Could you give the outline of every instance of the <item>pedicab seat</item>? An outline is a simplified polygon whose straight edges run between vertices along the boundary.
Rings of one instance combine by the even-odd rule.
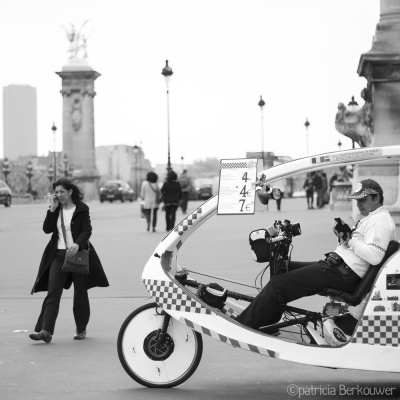
[[[377,275],[381,268],[388,258],[398,251],[400,247],[400,243],[397,241],[391,241],[388,246],[385,255],[382,260],[379,264],[374,266],[372,264],[366,273],[357,286],[353,293],[342,292],[339,290],[331,288],[326,288],[322,290],[319,294],[323,296],[328,296],[339,302],[343,302],[347,304],[352,306],[356,306],[360,304],[363,299],[370,291]]]

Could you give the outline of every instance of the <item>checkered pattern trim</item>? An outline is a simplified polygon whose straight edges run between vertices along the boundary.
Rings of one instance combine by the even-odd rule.
[[[199,332],[207,335],[217,340],[219,340],[234,347],[235,347],[250,351],[263,355],[269,356],[273,358],[277,358],[277,353],[274,351],[266,349],[247,343],[236,340],[220,334],[216,332],[202,326],[194,323],[182,317],[181,322],[185,323],[187,326]]]
[[[236,318],[238,315],[237,311],[233,308],[227,304],[225,304],[221,310],[221,312],[225,314],[227,317],[232,318]]]
[[[145,279],[143,282],[150,294],[161,307],[167,310],[173,310],[192,313],[213,314],[212,311],[204,307],[198,302],[193,299],[180,288],[171,281]]]
[[[179,236],[180,235],[181,235],[191,227],[197,224],[203,217],[202,212],[202,208],[200,207],[191,214],[186,218],[177,226],[175,227],[174,232],[177,232]]]
[[[380,194],[375,190],[370,188],[366,188],[368,189],[364,189],[360,194],[357,194],[351,195],[347,198],[352,199],[359,199],[367,196],[371,194]]]
[[[353,343],[358,343],[374,345],[388,346],[392,346],[396,347],[400,345],[400,334],[399,330],[400,324],[400,316],[384,315],[386,316],[364,316],[352,340]]]
[[[248,161],[250,162],[244,161],[242,162],[225,162],[220,164],[220,169],[231,169],[250,168],[255,168],[256,166],[255,162],[253,161]]]

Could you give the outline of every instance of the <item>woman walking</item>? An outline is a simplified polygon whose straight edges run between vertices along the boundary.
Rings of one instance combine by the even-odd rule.
[[[308,172],[303,186],[306,192],[306,197],[308,209],[314,209],[313,205],[314,197],[314,192],[313,179],[311,174],[309,173]]]
[[[174,171],[170,170],[167,175],[167,181],[163,185],[161,189],[162,198],[164,203],[166,215],[166,230],[169,231],[173,229],[175,225],[176,213],[179,203],[182,198],[182,193],[180,184],[177,180],[177,175]]]
[[[75,340],[80,340],[86,337],[88,323],[90,315],[90,306],[87,289],[97,286],[106,288],[109,284],[98,256],[93,246],[89,241],[92,231],[88,206],[82,201],[84,196],[80,188],[66,178],[61,178],[53,183],[54,192],[51,196],[51,203],[43,224],[43,231],[47,234],[52,234],[50,241],[44,251],[35,283],[30,294],[42,291],[47,291],[35,329],[35,333],[28,336],[33,340],[42,340],[47,343],[51,342],[54,331],[63,289],[69,289],[73,281],[74,285],[73,311],[76,327]],[[73,256],[80,250],[89,248],[90,243],[89,260],[89,272],[87,276],[80,274],[63,272],[62,267],[67,254]],[[65,240],[61,223],[61,212],[63,213]]]
[[[141,197],[143,201],[143,210],[146,218],[147,226],[147,231],[151,230],[150,229],[151,221],[152,216],[152,228],[153,232],[156,232],[157,218],[157,214],[159,206],[159,201],[161,194],[157,184],[158,179],[158,175],[152,171],[147,174],[147,180],[142,182],[140,198]]]

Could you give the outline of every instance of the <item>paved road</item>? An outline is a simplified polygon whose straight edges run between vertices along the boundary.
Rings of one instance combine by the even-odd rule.
[[[154,390],[141,387],[126,374],[119,363],[116,348],[116,338],[122,322],[131,311],[148,301],[147,294],[139,279],[144,265],[157,244],[165,236],[163,215],[159,216],[158,233],[147,233],[136,203],[101,204],[93,201],[90,205],[94,230],[92,241],[102,260],[111,284],[110,288],[95,288],[90,291],[92,313],[86,341],[73,341],[74,325],[72,314],[72,291],[65,291],[53,341],[50,345],[29,341],[28,334],[32,332],[44,294],[30,295],[42,252],[49,238],[41,229],[47,205],[21,205],[0,209],[0,391],[2,400],[21,399],[118,399],[239,399],[336,398],[358,398],[344,395],[344,389],[356,395],[359,387],[396,387],[398,399],[400,394],[399,374],[326,369],[276,360],[242,351],[204,337],[204,353],[199,368],[186,383],[172,390]],[[325,210],[306,211],[304,199],[289,200],[283,199],[282,212],[278,213],[274,204],[269,205],[269,211],[258,212],[256,216],[214,217],[196,232],[183,246],[179,255],[179,265],[231,278],[251,285],[261,266],[251,260],[248,242],[248,232],[268,225],[277,219],[286,219],[301,223],[303,235],[294,239],[293,259],[302,260],[318,259],[322,253],[335,247],[335,239],[331,231],[333,219],[338,214]],[[316,296],[297,303],[320,311],[325,300]],[[296,384],[303,392],[303,396],[288,396],[287,389],[289,384]],[[201,203],[190,202],[191,209]],[[342,214],[342,218],[349,219],[349,213]]]

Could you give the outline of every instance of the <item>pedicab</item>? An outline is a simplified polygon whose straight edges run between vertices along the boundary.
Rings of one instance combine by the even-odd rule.
[[[232,291],[210,281],[202,282],[197,280],[198,273],[178,263],[178,254],[187,239],[205,223],[218,214],[219,193],[204,203],[181,221],[158,245],[144,267],[141,279],[154,301],[144,305],[133,311],[122,324],[118,335],[117,346],[120,361],[127,374],[137,382],[147,387],[158,388],[173,387],[183,383],[194,373],[201,360],[203,348],[202,334],[228,345],[268,357],[323,367],[395,372],[400,372],[400,336],[399,332],[400,318],[400,246],[398,241],[391,241],[381,264],[370,268],[353,293],[344,293],[328,288],[319,294],[326,296],[327,303],[319,313],[285,304],[283,317],[279,323],[255,330],[241,324],[234,319],[258,293],[251,295]],[[398,160],[400,156],[400,146],[387,146],[340,151],[303,158],[257,172],[254,188],[263,204],[268,196],[279,197],[279,190],[273,190],[274,181],[298,174],[318,170],[332,166],[342,166],[378,160]],[[273,224],[273,234],[270,228],[256,230],[250,233],[249,240],[255,255],[269,267],[271,276],[277,273],[284,273],[291,261],[292,238],[301,233],[300,225],[284,220]],[[356,317],[349,312],[349,306],[358,306],[358,313]],[[218,279],[218,276],[200,275],[204,279]]]

